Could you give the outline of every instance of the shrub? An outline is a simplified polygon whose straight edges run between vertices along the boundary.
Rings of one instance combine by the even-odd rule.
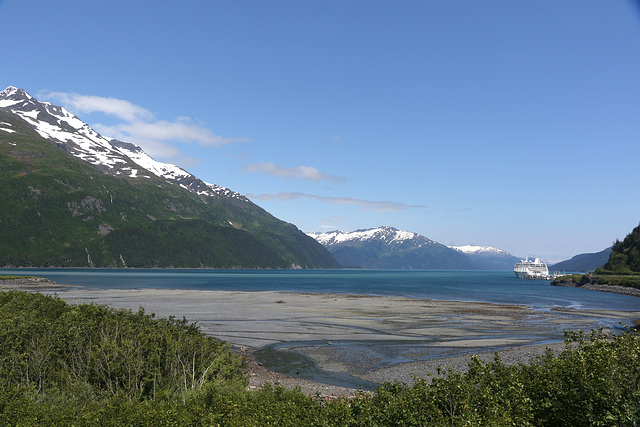
[[[228,344],[204,335],[195,324],[189,324],[185,319],[165,318],[157,319],[140,308],[138,312],[91,304],[72,306],[57,298],[35,293],[13,291],[0,293],[0,386],[26,390],[28,395],[34,398],[57,395],[66,396],[79,390],[93,390],[92,394],[103,396],[124,396],[130,400],[153,399],[178,395],[184,400],[188,392],[202,388],[206,384],[229,383],[241,388],[246,387],[246,379],[241,369],[244,360],[232,354]]]

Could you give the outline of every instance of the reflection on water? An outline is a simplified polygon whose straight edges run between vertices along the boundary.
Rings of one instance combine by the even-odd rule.
[[[295,378],[301,378],[316,382],[337,386],[371,391],[378,387],[379,384],[357,378],[346,373],[320,369],[311,357],[309,357],[299,350],[293,351],[291,349],[302,343],[296,343],[288,342],[286,343],[273,344],[262,348],[254,353],[254,357],[268,369],[288,375]],[[310,343],[304,343],[305,346]]]
[[[413,341],[383,340],[342,340],[338,341],[297,341],[274,344],[263,347],[254,353],[254,357],[268,369],[295,377],[332,385],[370,391],[381,385],[362,379],[368,374],[383,368],[402,363],[433,360],[449,357],[464,356],[480,353],[491,353],[513,347],[509,345],[477,346],[446,346],[446,340],[419,340]],[[562,341],[557,334],[531,336],[523,335],[519,337],[532,344],[549,344]],[[474,336],[472,340],[485,339],[500,339],[504,336]],[[515,334],[512,338],[518,338]]]

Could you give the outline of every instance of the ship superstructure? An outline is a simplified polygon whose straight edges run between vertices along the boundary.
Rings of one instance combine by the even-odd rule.
[[[515,275],[519,278],[528,279],[535,279],[550,280],[554,277],[549,273],[547,265],[543,262],[540,259],[536,258],[532,261],[528,258],[516,263],[514,267],[514,271]]]

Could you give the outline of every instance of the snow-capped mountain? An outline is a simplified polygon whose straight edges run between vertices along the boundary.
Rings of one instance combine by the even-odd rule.
[[[38,101],[22,89],[10,87],[0,92],[0,243],[0,266],[25,267],[103,267],[328,268],[337,267],[338,263],[324,247],[292,225],[276,218],[241,195],[226,188],[206,183],[175,165],[156,161],[136,145],[102,136],[64,108]]]
[[[466,255],[414,232],[403,231],[387,226],[377,228],[356,230],[351,232],[333,231],[322,233],[306,233],[326,247],[343,266],[378,269],[479,269]]]
[[[511,270],[520,259],[503,250],[496,248],[487,246],[467,245],[462,246],[450,246],[450,248],[465,254],[484,270]]]
[[[459,251],[469,255],[479,255],[483,254],[498,255],[510,255],[509,253],[503,250],[496,248],[487,246],[467,245],[462,246],[448,246],[451,248]]]
[[[381,227],[369,229],[362,229],[350,232],[345,232],[337,230],[321,233],[311,232],[307,234],[315,239],[326,247],[344,244],[352,244],[373,241],[382,242],[388,246],[407,244],[418,246],[438,244],[427,238],[416,233],[406,231],[402,231],[389,226],[381,226]]]
[[[345,232],[336,230],[322,233],[314,232],[306,233],[328,249],[343,266],[350,267],[406,269],[450,269],[473,270],[512,270],[514,265],[519,259],[503,250],[487,246],[481,246],[469,245],[448,247],[417,233],[399,230],[389,226]]]
[[[106,173],[116,176],[125,176],[133,178],[149,178],[150,174],[163,178],[201,196],[234,198],[238,200],[249,201],[246,197],[227,188],[205,182],[175,165],[157,161],[144,152],[140,147],[134,144],[102,136],[81,120],[62,107],[38,101],[23,90],[10,86],[0,93],[0,108],[6,109],[19,116],[32,126],[34,130],[44,138],[56,143],[60,147],[74,156],[92,164]],[[0,131],[10,132],[6,126],[0,127]]]

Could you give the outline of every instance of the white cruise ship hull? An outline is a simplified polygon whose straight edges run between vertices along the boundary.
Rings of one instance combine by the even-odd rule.
[[[514,272],[517,277],[523,279],[530,279],[551,280],[553,277],[549,273],[547,265],[538,259],[536,258],[533,262],[528,259],[524,260],[515,264],[514,268]]]

